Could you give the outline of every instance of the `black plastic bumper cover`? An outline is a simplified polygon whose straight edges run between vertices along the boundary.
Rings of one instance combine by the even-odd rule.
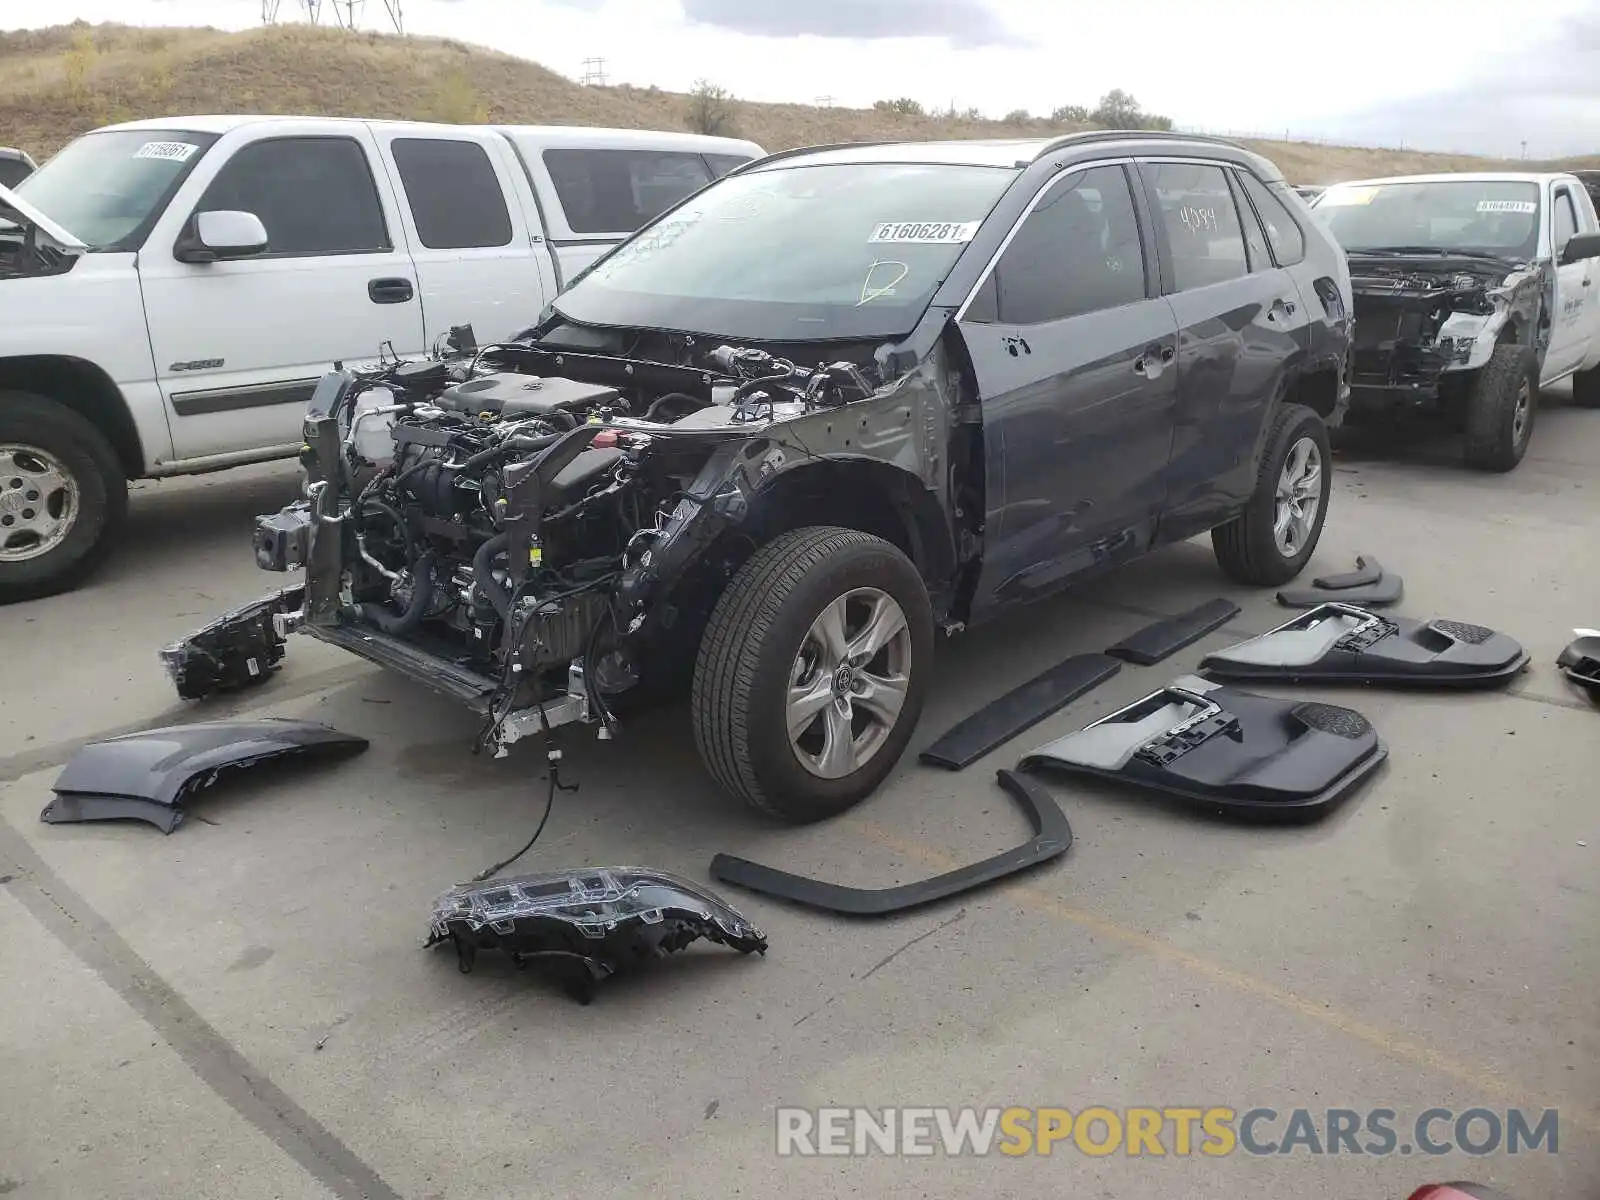
[[[1557,666],[1571,682],[1592,690],[1600,696],[1600,630],[1590,629],[1575,629],[1574,640],[1562,650],[1557,659]]]
[[[52,787],[56,797],[40,812],[43,822],[55,824],[132,818],[145,821],[170,834],[185,819],[182,804],[230,770],[290,756],[360,753],[369,741],[315,723],[269,717],[260,720],[198,723],[145,731],[85,745],[68,762]]]
[[[1380,616],[1352,604],[1326,603],[1299,615],[1265,634],[1204,656],[1200,668],[1210,677],[1231,681],[1351,683],[1443,688],[1487,688],[1513,678],[1527,666],[1530,656],[1516,640],[1490,629],[1451,620],[1421,620]]]
[[[880,890],[855,888],[802,877],[730,855],[717,854],[710,865],[710,875],[721,882],[832,914],[859,917],[879,917],[897,914],[958,895],[1045,863],[1066,853],[1074,838],[1068,821],[1048,791],[1008,770],[997,771],[998,784],[1013,798],[1035,832],[1027,844],[982,861],[920,882]]]
[[[448,942],[456,949],[459,970],[470,973],[478,950],[499,950],[518,963],[544,961],[577,968],[573,986],[579,1000],[589,1001],[594,984],[625,969],[670,955],[702,937],[744,953],[764,954],[769,945],[765,934],[717,895],[673,874],[640,867],[617,866],[558,871],[458,885],[436,899],[425,948]]]
[[[1140,700],[1024,757],[1019,770],[1053,769],[1135,787],[1169,798],[1236,815],[1313,818],[1330,809],[1375,771],[1387,756],[1387,748],[1364,716],[1352,710],[1320,703],[1272,699],[1187,675]]]

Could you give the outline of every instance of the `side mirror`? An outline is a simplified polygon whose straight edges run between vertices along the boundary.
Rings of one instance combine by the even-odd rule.
[[[1600,233],[1576,234],[1568,240],[1560,252],[1558,262],[1562,266],[1589,259],[1600,257]]]
[[[255,214],[243,211],[220,210],[201,212],[195,215],[190,226],[175,248],[175,257],[180,261],[192,263],[206,263],[253,256],[266,250],[269,240],[265,226]]]

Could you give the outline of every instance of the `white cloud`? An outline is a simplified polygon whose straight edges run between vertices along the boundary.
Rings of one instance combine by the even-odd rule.
[[[826,94],[839,104],[866,105],[879,98],[910,96],[931,107],[977,107],[994,116],[1019,107],[1040,114],[1066,103],[1090,104],[1113,87],[1130,90],[1147,110],[1170,115],[1182,126],[1297,136],[1359,136],[1423,147],[1514,153],[1525,137],[1532,155],[1600,150],[1600,65],[1595,41],[1573,36],[1567,20],[1592,10],[1592,0],[1526,0],[1509,11],[1501,0],[1344,0],[1339,6],[1263,0],[1127,0],[1115,5],[1048,4],[1041,0],[534,0],[402,0],[409,32],[450,36],[526,56],[575,77],[588,57],[603,56],[610,81],[684,89],[703,76],[748,99],[807,102]],[[0,25],[45,25],[72,19],[245,27],[259,22],[261,0],[0,0]],[[373,29],[387,22],[383,0],[359,0],[360,24]],[[299,0],[281,0],[283,19],[299,9]],[[334,1],[322,0],[326,22]]]

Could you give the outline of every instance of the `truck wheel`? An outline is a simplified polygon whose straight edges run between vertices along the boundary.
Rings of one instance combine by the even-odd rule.
[[[1219,566],[1232,580],[1254,586],[1279,586],[1296,578],[1314,553],[1326,519],[1332,481],[1331,453],[1328,431],[1320,415],[1302,405],[1287,402],[1276,412],[1268,432],[1254,491],[1241,515],[1212,531],[1213,550]]]
[[[126,478],[110,441],[78,413],[52,400],[32,394],[0,391],[0,603],[14,603],[70,591],[88,577],[109,552],[126,517],[128,499]]]
[[[1531,349],[1515,345],[1497,346],[1487,364],[1480,370],[1466,397],[1464,462],[1471,468],[1504,473],[1516,467],[1524,456],[1532,434],[1537,411],[1538,367]]]
[[[917,569],[903,553],[882,539],[841,527],[808,527],[782,535],[758,551],[734,577],[716,605],[699,651],[691,690],[696,746],[709,772],[723,788],[770,815],[798,825],[833,816],[860,802],[881,784],[902,756],[921,714],[932,660],[933,623],[929,598]]]
[[[1574,405],[1586,408],[1600,408],[1600,366],[1574,374],[1572,381],[1572,401]]]

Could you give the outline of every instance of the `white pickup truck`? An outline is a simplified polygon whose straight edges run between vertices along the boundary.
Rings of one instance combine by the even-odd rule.
[[[366,364],[386,353],[417,354],[438,343],[451,326],[469,323],[483,345],[526,328],[573,275],[669,205],[765,151],[753,142],[679,133],[563,127],[470,126],[325,118],[210,116],[127,123],[92,131],[67,145],[13,190],[0,186],[0,603],[51,595],[79,585],[113,546],[127,507],[127,480],[202,473],[297,454],[303,405],[331,361]]]
[[[1568,173],[1485,172],[1369,179],[1331,185],[1310,204],[1347,253],[1354,291],[1355,333],[1350,362],[1351,404],[1346,420],[1350,425],[1421,411],[1447,416],[1465,433],[1464,456],[1468,466],[1489,471],[1508,471],[1519,465],[1533,436],[1541,389],[1570,378],[1575,404],[1600,407],[1600,218],[1582,180]]]

